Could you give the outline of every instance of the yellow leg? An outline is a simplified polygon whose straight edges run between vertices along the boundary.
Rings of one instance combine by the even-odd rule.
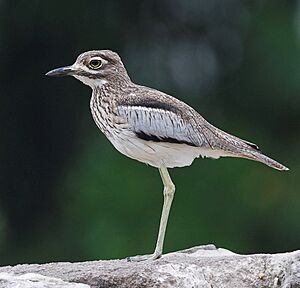
[[[164,199],[162,213],[160,221],[159,231],[155,250],[153,254],[149,255],[140,255],[132,257],[127,258],[129,262],[130,261],[140,261],[152,259],[153,260],[161,257],[163,250],[163,246],[165,235],[168,219],[171,206],[175,191],[175,186],[172,181],[168,172],[167,168],[163,167],[159,169],[160,174],[164,187],[163,193]]]

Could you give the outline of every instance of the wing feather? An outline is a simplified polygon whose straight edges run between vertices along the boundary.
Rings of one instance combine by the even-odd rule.
[[[158,108],[152,108],[140,106],[132,106],[120,105],[118,108],[118,112],[120,116],[126,119],[132,132],[133,132],[139,137],[145,140],[178,143],[183,143],[194,146],[203,146],[204,141],[194,128],[191,123],[189,123],[182,118],[180,114],[176,114],[175,112]]]
[[[118,111],[128,124],[130,128],[137,136],[146,140],[171,142],[174,143],[183,143],[204,148],[215,150],[222,150],[233,154],[238,153],[242,150],[259,151],[258,147],[254,144],[229,134],[215,127],[208,122],[198,113],[192,108],[183,102],[173,97],[162,92],[141,86],[136,86],[131,92],[118,99]]]

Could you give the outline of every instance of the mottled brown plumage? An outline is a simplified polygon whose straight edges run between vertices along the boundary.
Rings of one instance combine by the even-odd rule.
[[[168,173],[167,168],[187,166],[191,164],[195,158],[200,156],[205,157],[218,158],[224,156],[245,158],[261,162],[278,170],[289,170],[285,166],[262,154],[256,145],[252,143],[231,135],[215,127],[208,122],[195,110],[183,102],[171,96],[157,90],[134,84],[130,79],[118,54],[109,50],[100,50],[98,51],[91,51],[81,54],[73,65],[53,70],[46,74],[50,76],[62,76],[69,75],[73,76],[92,88],[93,92],[90,102],[91,113],[97,126],[120,152],[129,157],[159,168],[164,185],[164,205],[156,248],[154,253],[150,258],[155,259],[161,257],[165,231],[169,212],[171,205],[175,188]],[[131,260],[143,260],[149,257],[138,257]]]

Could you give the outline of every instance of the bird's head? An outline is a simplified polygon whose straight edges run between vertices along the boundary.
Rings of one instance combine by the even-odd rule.
[[[129,80],[129,77],[120,58],[118,54],[112,51],[108,50],[93,50],[80,54],[73,65],[63,67],[52,70],[46,73],[47,76],[73,76],[92,88],[101,86],[106,83],[110,81],[114,81],[120,79]]]

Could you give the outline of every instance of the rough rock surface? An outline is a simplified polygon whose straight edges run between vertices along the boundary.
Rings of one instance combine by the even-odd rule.
[[[37,288],[44,287],[55,288],[53,287],[67,288],[71,287],[78,288],[92,287],[127,288],[148,287],[179,288],[214,287],[223,288],[246,287],[295,288],[300,287],[300,251],[276,254],[239,255],[224,249],[217,249],[212,245],[205,245],[164,255],[160,260],[135,263],[124,260],[91,261],[79,263],[52,263],[39,265],[35,264],[26,264],[14,266],[0,267],[0,288],[9,287],[33,287]],[[22,277],[26,279],[26,286],[22,285],[21,281],[25,281]],[[79,285],[75,283],[82,283],[88,285]],[[31,281],[32,276],[35,280]],[[19,275],[23,275],[20,279]]]
[[[0,275],[0,287],[13,288],[88,288],[91,286],[84,284],[78,283],[74,283],[66,282],[62,280],[57,278],[49,277],[38,274],[32,273],[28,273],[20,275],[16,275],[13,273],[2,272]]]

